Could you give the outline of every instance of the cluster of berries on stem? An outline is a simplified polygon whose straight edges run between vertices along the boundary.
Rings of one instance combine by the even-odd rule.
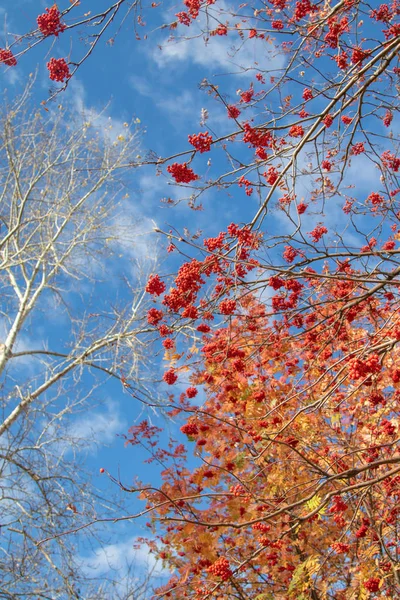
[[[58,36],[60,32],[61,33],[66,29],[66,25],[60,21],[60,13],[56,5],[55,5],[50,8],[46,8],[46,12],[42,14],[37,17],[37,21],[38,27],[41,33],[46,37],[52,35]]]
[[[49,71],[49,76],[51,80],[60,82],[64,82],[64,80],[69,79],[71,76],[67,62],[62,57],[61,59],[51,58],[49,62],[47,63],[47,67]]]

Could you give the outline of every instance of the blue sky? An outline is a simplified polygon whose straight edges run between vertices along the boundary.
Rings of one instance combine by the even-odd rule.
[[[143,20],[147,26],[135,25],[140,39],[135,39],[134,14],[130,14],[112,44],[105,41],[116,32],[119,23],[98,45],[92,57],[82,65],[64,93],[57,96],[49,108],[60,103],[76,114],[85,113],[113,138],[123,133],[125,122],[141,131],[137,155],[145,157],[151,152],[164,157],[188,148],[187,135],[208,129],[215,136],[227,135],[233,124],[226,119],[225,108],[198,86],[205,78],[218,86],[227,102],[237,103],[240,91],[248,88],[258,70],[279,71],[285,64],[286,58],[273,52],[274,48],[261,39],[247,40],[236,54],[240,42],[230,36],[211,38],[206,46],[196,25],[190,32],[196,38],[186,41],[169,40],[170,30],[159,27],[174,20],[173,14],[183,8],[178,5],[144,9]],[[224,190],[209,190],[202,197],[205,211],[192,211],[185,201],[170,209],[161,199],[170,197],[175,201],[188,195],[183,188],[174,186],[164,167],[157,173],[154,166],[133,169],[129,178],[123,223],[131,233],[118,250],[118,259],[99,267],[103,281],[96,289],[100,307],[118,300],[125,301],[130,291],[123,279],[135,285],[138,277],[137,259],[144,273],[150,274],[157,263],[157,270],[166,274],[174,271],[179,263],[178,256],[165,256],[166,240],[153,232],[154,226],[166,231],[172,228],[181,231],[187,226],[192,234],[201,229],[206,237],[215,235],[231,222],[247,222],[257,209],[258,203],[255,195],[250,198],[237,186]],[[148,479],[151,469],[142,465],[143,457],[138,446],[125,448],[122,436],[130,426],[149,416],[157,424],[159,417],[136,402],[113,381],[98,390],[93,413],[75,417],[74,430],[84,437],[89,433],[101,440],[101,444],[91,446],[84,455],[87,469],[92,470],[97,486],[108,485],[98,472],[101,466],[129,486],[135,475]],[[36,73],[33,102],[39,110],[46,110],[39,104],[47,99],[51,88],[45,64],[50,57],[69,57],[70,61],[78,60],[87,49],[81,38],[85,31],[73,30],[65,33],[56,40],[47,40],[20,57],[17,68],[2,69],[1,80],[9,100],[21,91],[32,73]],[[1,45],[11,44],[13,37],[34,28],[37,15],[46,8],[47,2],[16,0],[0,10],[5,32]],[[108,552],[113,568],[124,567],[126,557],[136,560],[130,549],[134,539],[146,531],[138,521],[108,528]],[[210,154],[200,155],[193,162],[193,169],[206,179],[229,170],[229,163],[221,149],[215,148]],[[371,170],[363,157],[356,157],[349,172],[349,181],[357,179],[358,191],[367,194],[379,179],[378,174]],[[294,226],[280,210],[269,214],[265,228],[267,232],[288,233]],[[87,564],[102,574],[107,574],[107,562],[95,547],[81,549]],[[34,334],[48,341],[63,333],[63,319],[51,328],[48,320],[42,318],[39,329],[35,323]],[[333,230],[336,223],[341,231],[346,231],[340,202],[330,204],[328,218]],[[84,0],[68,17],[109,5],[107,1]],[[306,214],[304,231],[310,231],[320,219],[320,214]],[[306,176],[299,184],[298,194],[306,199],[311,189]],[[28,324],[21,343],[34,344],[32,326]],[[348,242],[358,245],[366,241],[347,232]],[[155,366],[161,381],[163,366],[157,357]],[[199,125],[205,109],[209,114],[206,126]],[[161,384],[153,389],[166,397],[167,390]],[[136,555],[137,564],[142,568],[146,558]],[[130,504],[133,512],[142,505],[132,500]],[[180,25],[177,34],[186,35],[189,31]],[[177,426],[170,422],[167,427],[176,435]],[[228,10],[230,4],[219,2],[221,10]],[[305,166],[307,159],[304,154],[300,160]],[[60,9],[68,4],[60,1]]]

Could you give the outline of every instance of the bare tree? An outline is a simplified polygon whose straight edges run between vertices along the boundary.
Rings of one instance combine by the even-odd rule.
[[[74,117],[61,108],[29,114],[29,90],[2,113],[0,124],[0,278],[2,293],[0,324],[1,336],[0,373],[1,377],[0,468],[0,520],[2,531],[0,542],[0,598],[95,598],[116,597],[121,589],[111,581],[92,580],[79,566],[77,537],[57,537],[57,533],[123,508],[95,487],[82,465],[85,447],[91,442],[77,425],[104,397],[102,390],[106,381],[112,378],[120,384],[120,389],[143,401],[150,395],[145,384],[147,374],[140,369],[147,338],[147,323],[142,318],[143,293],[140,286],[141,277],[148,274],[136,259],[133,245],[138,232],[127,218],[127,166],[138,148],[138,132],[123,124],[113,129],[97,126],[85,116]],[[135,592],[126,592],[120,597],[143,597],[143,583],[133,579],[126,582],[125,589],[134,586]],[[97,544],[102,541],[99,533],[93,532]],[[48,544],[37,544],[45,538],[53,538]],[[125,248],[129,249],[130,263],[126,255]]]

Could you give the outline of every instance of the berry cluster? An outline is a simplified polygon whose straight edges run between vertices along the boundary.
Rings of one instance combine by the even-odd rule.
[[[365,152],[364,142],[357,142],[351,149],[351,154],[354,155],[358,155]]]
[[[181,427],[180,430],[183,433],[189,436],[197,435],[199,432],[198,428],[196,424],[192,422],[192,423],[189,422]]]
[[[196,135],[189,135],[188,138],[189,143],[193,145],[196,150],[202,153],[210,151],[212,141],[212,137],[206,132],[201,132]]]
[[[210,573],[221,578],[224,582],[225,581],[229,580],[233,573],[230,568],[229,561],[224,557],[220,557],[217,561],[210,566],[207,570]]]
[[[51,80],[62,82],[67,79],[71,76],[68,65],[63,58],[59,59],[51,58],[49,62],[47,63],[47,67],[49,71],[49,76]]]
[[[240,94],[241,98],[241,102],[246,103],[252,102],[251,101],[252,99],[254,94],[254,90],[251,86],[248,90],[244,91]]]
[[[331,162],[327,160],[323,160],[321,163],[321,168],[329,172],[330,171],[332,167],[332,163]]]
[[[0,48],[0,63],[3,63],[8,66],[16,66],[17,62],[17,61],[13,54],[11,50],[7,49]]]
[[[227,299],[222,301],[219,305],[219,309],[222,315],[230,315],[234,314],[236,308],[236,304],[235,300],[231,299]]]
[[[304,135],[304,130],[302,126],[300,125],[293,125],[289,130],[289,136],[294,138],[301,137]]]
[[[343,17],[340,22],[337,22],[336,16],[332,18],[328,19],[328,24],[329,30],[324,39],[328,46],[333,49],[338,47],[339,43],[339,38],[341,34],[349,30],[349,26],[347,17]]]
[[[311,3],[310,0],[298,0],[300,1],[296,2],[294,16],[294,20],[297,21],[301,20],[309,14],[314,12],[317,10],[317,6]]]
[[[166,338],[162,343],[163,347],[167,349],[171,349],[174,348],[175,344],[173,339],[169,338]]]
[[[244,131],[243,142],[248,143],[254,147],[271,147],[273,138],[271,134],[268,130],[259,128],[255,128],[251,127],[248,123],[245,123],[243,127]]]
[[[148,311],[147,316],[147,320],[150,325],[152,325],[156,326],[162,319],[164,315],[162,311],[155,308],[152,308]]]
[[[370,52],[363,51],[361,47],[355,47],[352,52],[351,61],[353,64],[361,66],[362,62],[368,57],[369,53]]]
[[[52,8],[46,8],[46,12],[38,16],[37,19],[38,28],[44,36],[54,35],[57,36],[61,33],[66,29],[66,25],[60,21],[60,12],[55,4]]]
[[[386,151],[382,153],[381,158],[382,162],[386,168],[388,168],[394,171],[394,172],[398,172],[400,168],[400,159],[399,157],[395,157],[390,151]]]
[[[287,263],[292,263],[298,254],[298,251],[294,248],[288,245],[287,244],[283,253],[283,257]]]
[[[387,110],[384,116],[383,120],[383,124],[387,127],[389,127],[393,119],[393,113],[389,110]]]
[[[279,178],[279,174],[275,167],[271,166],[270,165],[267,172],[263,174],[266,178],[267,182],[269,185],[273,185],[278,179]]]
[[[350,547],[349,544],[344,543],[340,542],[334,542],[331,544],[331,548],[338,554],[348,553]]]
[[[378,578],[373,577],[363,582],[363,586],[369,591],[371,592],[375,592],[379,590],[381,580]]]
[[[198,390],[194,387],[190,387],[186,389],[186,396],[189,398],[193,398],[198,394]]]
[[[200,178],[196,175],[192,169],[188,168],[186,163],[181,164],[177,163],[173,163],[167,167],[167,171],[170,173],[177,183],[189,183]]]
[[[353,119],[354,118],[344,115],[341,118],[342,122],[346,125],[348,125],[352,123]]]
[[[328,232],[328,230],[325,226],[319,225],[317,225],[312,231],[308,233],[314,242],[317,243],[322,237],[322,236]]]
[[[151,276],[148,281],[145,289],[147,293],[158,296],[165,292],[166,288],[165,284],[164,282],[160,280],[159,276],[157,275],[158,274]]]
[[[169,385],[172,385],[177,381],[178,377],[176,374],[174,369],[170,369],[164,373],[163,378],[165,382]]]
[[[186,26],[190,26],[191,21],[189,16],[186,12],[182,11],[180,12],[179,12],[175,15],[178,19],[180,23]]]
[[[228,105],[227,107],[228,117],[234,119],[236,119],[241,113],[241,112],[236,106],[232,105]]]
[[[361,359],[355,358],[349,363],[349,367],[348,372],[350,378],[355,380],[363,378],[369,375],[379,373],[382,369],[379,355],[374,353],[370,355],[367,359]]]

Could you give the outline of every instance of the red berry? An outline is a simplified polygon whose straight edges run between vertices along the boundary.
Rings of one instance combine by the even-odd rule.
[[[51,58],[49,62],[47,63],[47,67],[49,71],[49,76],[51,80],[62,82],[67,79],[71,76],[68,65],[63,58],[59,59]]]

